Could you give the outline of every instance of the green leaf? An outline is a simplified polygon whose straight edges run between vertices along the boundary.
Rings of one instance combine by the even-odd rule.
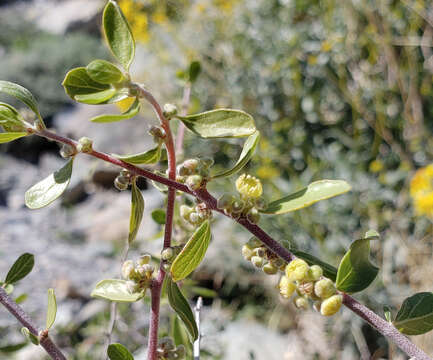
[[[27,300],[28,296],[26,293],[24,293],[20,295],[15,299],[15,301],[17,304],[21,304],[25,301]]]
[[[282,214],[301,209],[309,206],[319,201],[327,199],[344,193],[350,190],[351,186],[346,182],[342,180],[322,180],[311,183],[306,187],[281,199],[274,201],[269,204],[268,208],[260,212],[268,214]]]
[[[110,360],[134,360],[134,359],[132,355],[126,347],[118,343],[108,345],[107,354]]]
[[[92,297],[118,302],[135,302],[141,299],[145,295],[141,292],[131,293],[129,291],[125,280],[115,279],[107,279],[99,282],[95,287],[91,294],[91,298]]]
[[[218,109],[193,115],[185,116],[186,117],[177,116],[185,125],[190,130],[204,138],[240,137],[244,137],[252,135],[256,130],[253,117],[243,111],[227,109]]]
[[[109,84],[121,82],[124,78],[122,71],[118,67],[111,63],[107,61],[98,59],[93,61],[87,65],[86,70],[89,76],[95,81],[99,83],[105,84]]]
[[[48,300],[47,307],[46,326],[46,330],[49,330],[55,322],[57,310],[57,304],[54,289],[48,289]]]
[[[194,61],[190,63],[189,70],[189,82],[194,83],[198,77],[201,71],[201,66],[200,62],[196,61]]]
[[[15,108],[8,104],[0,102],[0,126],[4,128],[5,131],[10,132],[21,132],[25,131],[25,126],[23,117],[21,116]]]
[[[185,346],[189,344],[188,334],[183,326],[182,326],[178,316],[176,315],[175,315],[171,317],[170,326],[171,331],[171,335],[174,340],[176,346],[183,344]]]
[[[154,209],[151,214],[152,218],[156,223],[160,225],[164,225],[166,221],[166,214],[165,210],[161,209]]]
[[[128,155],[121,155],[113,154],[115,157],[127,163],[136,165],[143,164],[152,164],[158,162],[160,158],[161,152],[161,145],[158,145],[158,146],[145,152],[136,154]]]
[[[396,328],[401,332],[407,335],[420,335],[428,332],[433,329],[433,293],[429,292],[421,292],[405,299],[393,323]]]
[[[201,262],[204,257],[210,242],[211,236],[209,221],[207,219],[193,234],[174,261],[171,267],[171,273],[173,281],[178,281],[183,279],[191,273]]]
[[[141,107],[140,103],[139,103],[138,99],[137,99],[126,112],[122,113],[123,114],[102,115],[91,118],[92,123],[93,122],[100,123],[104,123],[115,122],[124,120],[129,119],[137,115],[138,114]]]
[[[33,344],[38,346],[40,343],[39,337],[36,335],[30,332],[30,331],[27,327],[23,327],[22,329],[21,327],[21,333]]]
[[[11,82],[5,81],[0,81],[0,91],[16,98],[21,101],[29,107],[37,116],[43,125],[43,121],[40,113],[38,107],[36,100],[29,90],[17,84]]]
[[[26,132],[9,132],[5,133],[0,133],[0,143],[6,143],[17,139],[28,135],[28,133]]]
[[[338,270],[336,282],[336,286],[338,290],[348,293],[353,293],[361,291],[368,287],[376,277],[379,269],[369,261],[370,245],[370,241],[378,238],[377,232],[369,232],[365,235],[373,235],[362,239],[356,240],[351,244],[350,248],[344,256],[340,263]]]
[[[105,103],[115,95],[116,91],[114,88],[111,88],[106,90],[99,92],[89,94],[77,95],[75,96],[75,100],[79,102],[87,104],[94,105]]]
[[[13,284],[24,278],[26,276],[31,272],[34,266],[34,255],[29,253],[24,253],[17,259],[10,269],[5,279],[5,283],[9,284]]]
[[[25,194],[25,203],[28,208],[33,209],[38,209],[48,205],[58,198],[66,189],[71,179],[73,164],[73,157],[66,164],[66,165],[29,189]]]
[[[167,294],[170,305],[173,309],[179,316],[185,325],[190,335],[192,342],[198,338],[198,330],[197,325],[195,321],[193,313],[187,301],[178,287],[176,283],[169,278],[167,278]]]
[[[228,170],[213,176],[213,178],[217,178],[229,176],[239,171],[246,165],[253,155],[260,138],[260,132],[256,131],[255,133],[249,136],[244,145],[241,153],[239,158],[234,167]]]
[[[7,353],[15,352],[20,350],[26,346],[27,344],[27,342],[23,342],[25,343],[20,343],[12,345],[8,345],[6,346],[0,347],[0,352]]]
[[[107,84],[102,84],[95,81],[90,77],[84,67],[80,67],[71,70],[67,73],[64,80],[62,84],[65,90],[66,94],[70,96],[74,100],[76,100],[76,96],[80,96],[93,94],[103,92],[110,89],[111,92],[111,86]]]
[[[119,6],[114,1],[110,0],[105,7],[103,14],[103,23],[105,35],[109,46],[113,54],[122,65],[127,72],[135,56],[135,42],[129,26]]]
[[[337,269],[333,266],[327,263],[312,255],[302,251],[296,249],[290,248],[289,251],[293,253],[295,256],[300,258],[304,260],[310,265],[318,265],[322,268],[324,276],[334,281],[336,280],[337,274]]]
[[[142,219],[144,211],[144,200],[142,195],[138,187],[137,187],[135,179],[132,181],[131,200],[131,208],[130,223],[128,241],[130,245],[135,239],[137,235]]]

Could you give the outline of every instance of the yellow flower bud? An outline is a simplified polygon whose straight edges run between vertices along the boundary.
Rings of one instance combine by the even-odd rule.
[[[322,315],[327,316],[331,316],[338,312],[341,307],[343,299],[343,295],[333,295],[327,299],[322,302],[320,310]]]
[[[265,262],[264,258],[257,256],[253,256],[251,259],[252,264],[256,267],[258,268],[262,268]]]
[[[247,198],[257,198],[261,196],[263,191],[262,189],[262,185],[259,179],[250,175],[242,174],[236,181],[236,188],[238,192]]]
[[[323,278],[315,283],[314,289],[314,293],[320,298],[322,299],[326,299],[335,294],[336,293],[336,289],[334,284],[331,280],[327,278]]]
[[[297,309],[307,310],[309,306],[308,300],[306,298],[302,297],[297,297],[295,298],[294,298],[293,302]]]
[[[242,256],[246,259],[244,260],[250,261],[253,255],[253,251],[246,245],[245,244],[242,248],[241,253],[242,251]]]
[[[309,266],[304,260],[300,259],[295,259],[289,263],[286,267],[285,269],[286,275],[290,280],[295,281],[302,281],[307,278],[309,270]]]
[[[273,275],[277,273],[278,272],[278,268],[276,267],[271,263],[267,263],[263,268],[264,273],[268,274],[269,275]]]
[[[309,279],[313,281],[318,281],[323,275],[323,271],[321,267],[317,265],[312,265],[308,274]]]
[[[288,277],[284,276],[282,276],[280,280],[279,285],[280,294],[285,298],[289,298],[292,296],[296,289],[296,285],[292,282],[290,281]]]

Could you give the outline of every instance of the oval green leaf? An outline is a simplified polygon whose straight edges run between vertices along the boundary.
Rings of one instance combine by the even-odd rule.
[[[100,123],[105,123],[116,122],[132,118],[138,114],[141,107],[140,102],[139,104],[138,98],[131,106],[127,111],[121,114],[114,114],[102,115],[91,118],[92,123],[93,122]]]
[[[88,94],[77,95],[75,96],[75,100],[82,103],[93,105],[101,104],[105,103],[109,100],[115,95],[116,91],[114,88],[112,88],[99,92]]]
[[[48,298],[47,307],[46,326],[46,330],[49,330],[55,322],[57,310],[57,304],[54,289],[48,289]]]
[[[132,355],[126,347],[119,343],[114,343],[109,345],[107,350],[107,354],[110,360],[134,360],[133,356]]]
[[[196,269],[203,259],[204,257],[210,242],[211,236],[209,221],[207,219],[193,234],[174,261],[171,267],[171,274],[173,281],[178,281],[183,279]]]
[[[71,179],[73,164],[73,157],[66,164],[66,165],[29,189],[25,194],[25,205],[31,209],[38,209],[50,204],[60,196],[66,189]]]
[[[22,279],[29,274],[32,270],[34,266],[34,255],[29,253],[24,253],[17,259],[10,269],[6,276],[5,283],[9,284],[13,284]]]
[[[197,114],[186,116],[185,117],[177,116],[185,125],[190,130],[204,138],[244,137],[252,135],[256,130],[253,117],[245,112],[239,110],[225,109],[218,109]]]
[[[21,132],[25,131],[25,127],[24,120],[15,108],[8,104],[0,102],[0,126],[4,128],[5,131],[10,132]]]
[[[407,335],[420,335],[433,330],[433,293],[429,292],[420,292],[404,300],[404,301],[393,323],[396,328],[401,332]]]
[[[118,67],[111,63],[107,61],[98,59],[93,61],[87,65],[86,70],[89,76],[95,81],[99,83],[105,84],[109,84],[121,82],[124,78],[122,71]]]
[[[118,302],[135,302],[141,299],[144,295],[142,292],[130,293],[127,287],[126,281],[118,279],[107,279],[99,282],[95,287],[91,294],[92,297],[113,301]]]
[[[176,283],[169,278],[167,278],[167,294],[170,305],[172,308],[178,315],[181,319],[185,325],[190,335],[191,342],[195,341],[198,337],[198,330],[193,313],[187,301],[178,287]]]
[[[164,225],[166,221],[166,214],[165,210],[161,209],[154,209],[151,214],[152,218],[156,223],[160,225]]]
[[[246,165],[253,155],[260,138],[260,132],[256,131],[253,135],[249,136],[244,145],[241,153],[239,158],[234,167],[226,171],[213,176],[213,178],[217,178],[229,176],[239,171]]]
[[[135,56],[135,42],[129,26],[119,6],[114,1],[110,0],[105,7],[103,14],[103,23],[104,31],[109,47],[116,58],[127,72]]]
[[[349,191],[351,187],[346,181],[340,180],[321,180],[312,183],[300,190],[285,197],[270,203],[267,209],[260,212],[270,214],[282,214],[301,209],[309,206],[319,201],[331,198]]]
[[[80,67],[71,70],[67,73],[64,80],[62,84],[65,90],[66,94],[76,101],[76,96],[80,96],[93,94],[102,92],[111,89],[110,85],[98,83],[91,78],[84,67]]]
[[[338,290],[348,293],[355,293],[363,290],[369,286],[377,276],[379,269],[371,263],[369,259],[370,249],[370,241],[378,238],[377,232],[368,232],[365,238],[356,240],[351,244],[350,248],[344,256],[340,263],[337,274],[336,282],[336,286]],[[367,236],[371,234],[373,236]]]
[[[161,154],[161,145],[158,145],[158,146],[145,152],[136,154],[128,155],[121,155],[113,154],[115,157],[127,163],[136,165],[143,164],[152,164],[158,162],[160,158]]]
[[[28,133],[26,132],[9,132],[5,133],[0,133],[0,143],[6,143],[17,139],[28,135]]]
[[[142,219],[144,211],[144,200],[142,195],[138,187],[137,187],[135,179],[132,181],[131,198],[131,206],[130,225],[129,230],[128,243],[131,244],[135,239],[137,235]]]
[[[43,125],[43,121],[40,113],[38,107],[36,100],[30,91],[20,85],[11,82],[5,81],[0,81],[0,91],[16,98],[21,101],[29,107],[37,116]]]

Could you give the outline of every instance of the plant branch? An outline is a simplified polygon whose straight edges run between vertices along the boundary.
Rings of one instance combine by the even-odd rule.
[[[15,318],[35,336],[39,337],[39,333],[36,327],[28,315],[24,311],[12,298],[8,296],[5,290],[0,286],[0,302]],[[57,360],[66,360],[66,357],[62,353],[60,349],[53,343],[49,336],[42,336],[40,339],[40,344],[45,350],[52,359]]]

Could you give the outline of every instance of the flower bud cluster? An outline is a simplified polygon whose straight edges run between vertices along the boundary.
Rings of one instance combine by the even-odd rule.
[[[244,215],[250,223],[256,224],[260,220],[260,216],[259,211],[266,207],[264,199],[260,197],[256,198],[246,198],[241,195],[239,198],[230,194],[224,194],[218,199],[217,206],[218,208],[223,210],[227,215],[231,216],[236,219]]]
[[[159,340],[157,350],[157,360],[161,360],[184,359],[186,352],[184,345],[180,345],[176,346],[172,338],[168,337],[164,337]]]
[[[89,153],[93,150],[93,140],[87,137],[81,137],[78,141],[76,148],[78,152]]]
[[[132,293],[139,292],[146,292],[150,286],[153,278],[153,274],[155,270],[154,266],[150,264],[151,258],[150,254],[144,254],[134,263],[132,260],[128,260],[123,263],[122,268],[122,276],[127,282],[128,291]]]
[[[196,205],[197,206],[191,207],[184,205],[180,205],[180,216],[187,222],[195,226],[200,225],[204,220],[212,218],[212,212],[205,203],[201,202]]]
[[[314,302],[313,307],[323,315],[328,316],[334,315],[341,308],[343,297],[337,291],[333,281],[323,276],[323,271],[321,267],[317,265],[309,266],[303,259],[295,259],[285,267],[285,275],[280,279],[279,286],[280,293],[283,297],[289,299],[296,291],[296,295],[293,299],[293,302],[296,307],[304,310],[309,308],[309,300]]]
[[[119,174],[115,179],[114,182],[114,186],[120,191],[126,190],[131,182],[132,178],[131,173],[126,169],[122,169]]]
[[[256,267],[263,270],[263,272],[269,275],[274,275],[280,271],[284,271],[286,264],[283,260],[269,250],[262,244],[260,240],[253,236],[242,248],[242,254],[245,259],[250,262]]]
[[[214,163],[213,159],[209,158],[194,158],[186,160],[181,164],[177,166],[177,175],[176,180],[187,185],[189,189],[193,191],[199,189],[202,185],[205,180],[209,177],[209,169]]]

